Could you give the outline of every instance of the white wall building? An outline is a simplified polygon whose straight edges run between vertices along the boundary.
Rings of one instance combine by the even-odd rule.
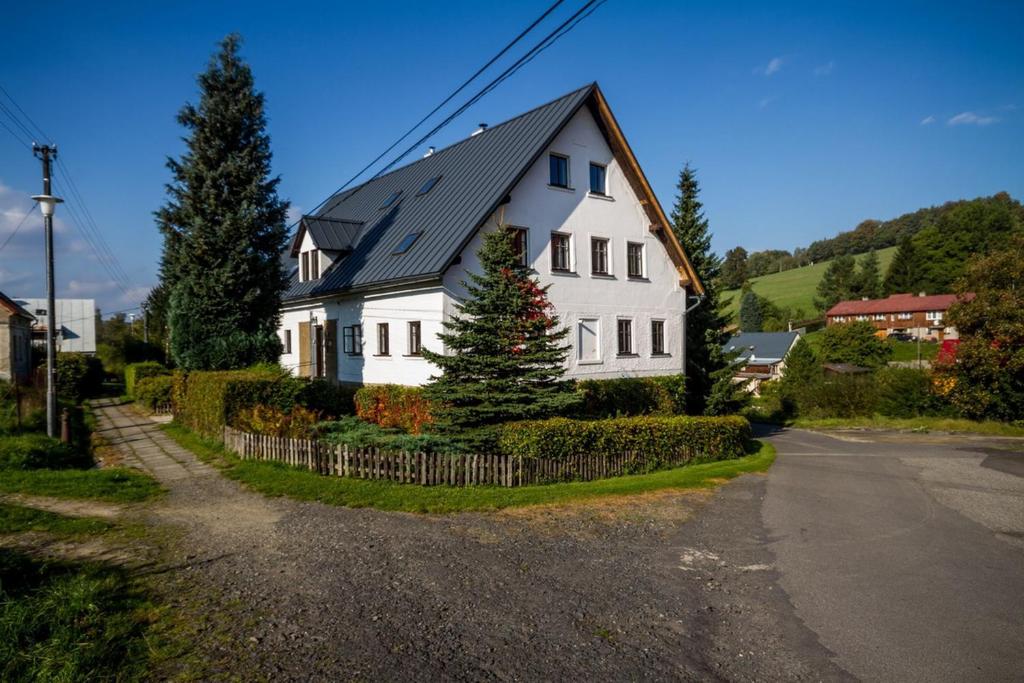
[[[92,354],[96,352],[96,314],[95,299],[55,299],[55,308],[58,352],[79,352]],[[18,298],[14,300],[30,312],[37,319],[33,329],[33,341],[41,343],[47,322],[47,298]]]
[[[281,362],[298,374],[324,376],[344,382],[422,384],[438,371],[418,354],[421,346],[441,351],[437,335],[465,293],[460,283],[479,266],[476,255],[484,230],[516,229],[523,256],[543,285],[550,285],[549,297],[563,324],[571,329],[567,376],[601,378],[681,373],[684,367],[684,312],[689,297],[702,289],[596,83],[492,128],[480,130],[467,139],[329,200],[320,215],[304,217],[290,253],[297,263],[284,304],[280,333],[285,349]]]

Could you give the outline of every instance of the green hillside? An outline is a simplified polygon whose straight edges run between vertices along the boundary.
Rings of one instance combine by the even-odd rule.
[[[754,292],[768,299],[778,306],[802,309],[807,317],[813,317],[815,313],[813,301],[816,294],[816,289],[828,266],[829,260],[815,264],[754,278],[750,281]],[[723,301],[728,301],[728,313],[734,317],[738,312],[740,290],[728,290],[723,295]],[[896,251],[896,246],[876,251],[880,264],[880,270],[884,275]],[[862,254],[856,257],[858,267],[867,254]]]

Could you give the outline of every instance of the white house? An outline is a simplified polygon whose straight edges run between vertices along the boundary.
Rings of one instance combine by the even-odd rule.
[[[96,352],[96,314],[95,299],[55,299],[57,346],[58,352],[76,352],[92,354]],[[33,342],[39,345],[44,344],[47,319],[47,298],[16,298],[15,301],[30,312],[35,318],[36,322],[33,328]]]
[[[442,350],[437,335],[465,292],[460,284],[476,266],[482,231],[515,229],[523,258],[534,269],[563,323],[572,329],[567,375],[582,379],[681,373],[685,365],[684,314],[688,299],[703,289],[596,83],[591,84],[499,125],[481,128],[464,140],[331,198],[317,215],[304,217],[291,246],[292,280],[284,299],[280,332],[284,352],[280,363],[302,376],[322,376],[348,383],[423,384],[438,370],[420,356],[421,347]]]

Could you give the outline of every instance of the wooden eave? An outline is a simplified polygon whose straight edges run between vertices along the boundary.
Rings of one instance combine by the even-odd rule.
[[[670,227],[670,223],[600,89],[595,82],[588,104],[594,117],[605,136],[626,177],[648,216],[650,223],[650,230],[658,236],[676,267],[681,287],[689,286],[698,294],[704,294],[704,287],[683,248]]]

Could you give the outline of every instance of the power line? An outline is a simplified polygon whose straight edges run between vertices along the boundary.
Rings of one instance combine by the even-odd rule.
[[[43,139],[47,139],[49,138],[35,122],[2,85],[0,85],[0,90],[29,123],[40,134]],[[33,137],[30,133],[29,138]]]
[[[428,113],[370,162],[356,173],[337,190],[331,194],[312,209],[311,213],[314,213],[333,197],[343,190],[383,158],[468,86],[473,81],[505,54],[553,12],[565,0],[557,0],[552,5],[497,53]]]
[[[13,231],[0,246],[0,251],[2,251],[18,233],[20,229],[32,213],[38,206],[38,202],[34,202],[32,206],[15,228]]]
[[[35,137],[31,130],[26,126],[24,124],[17,115],[13,112],[0,99],[0,111],[4,112],[15,125],[24,135],[30,142]]]
[[[25,140],[13,130],[0,118],[0,125],[8,131],[14,138],[18,143],[24,146],[31,151],[31,144]]]
[[[466,102],[376,173],[370,180],[376,179],[393,167],[410,153],[493,90],[502,82],[511,76],[538,54],[562,37],[596,9],[595,5],[599,0],[589,0],[582,7],[542,39],[504,71],[493,79]],[[340,200],[326,212],[328,212],[339,204]],[[342,191],[345,187],[341,187],[335,194]],[[600,0],[600,5],[606,0]]]

